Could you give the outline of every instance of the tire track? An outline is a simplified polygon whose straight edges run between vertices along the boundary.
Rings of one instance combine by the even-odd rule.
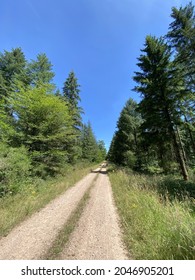
[[[94,186],[91,192],[90,198],[88,203],[79,221],[78,226],[71,236],[69,242],[68,242],[59,258],[62,259],[77,259],[98,260],[102,259],[106,260],[115,259],[128,259],[126,251],[122,243],[121,233],[118,221],[118,217],[116,209],[114,204],[110,182],[108,177],[106,174],[106,169],[104,168],[100,173]]]

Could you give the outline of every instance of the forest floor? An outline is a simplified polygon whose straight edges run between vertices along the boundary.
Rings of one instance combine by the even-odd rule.
[[[64,227],[86,192],[90,191],[89,198],[81,216],[73,232],[71,233],[68,241],[60,251],[58,259],[89,259],[93,260],[104,259],[125,259],[129,258],[122,242],[122,236],[119,224],[119,218],[114,204],[110,182],[106,172],[105,165],[101,167],[93,171],[64,193],[52,201],[48,205],[14,228],[7,236],[0,239],[0,259],[14,260],[25,259],[41,259],[46,256],[48,251],[53,245],[57,238],[60,231]]]

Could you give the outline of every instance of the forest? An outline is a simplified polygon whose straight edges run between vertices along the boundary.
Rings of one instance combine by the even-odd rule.
[[[55,73],[53,72],[51,63],[45,54],[38,54],[35,60],[27,61],[21,48],[16,48],[9,51],[3,51],[0,55],[0,164],[0,197],[17,194],[23,191],[24,186],[28,186],[38,179],[45,180],[61,174],[69,167],[79,163],[83,166],[90,165],[100,162],[106,157],[106,151],[104,142],[96,139],[89,121],[86,125],[82,120],[83,110],[80,106],[81,101],[80,96],[80,86],[74,71],[71,71],[64,83],[62,89],[58,89],[53,80]]]
[[[141,101],[138,103],[131,98],[127,101],[121,113],[117,123],[117,129],[113,137],[108,155],[108,159],[116,164],[129,167],[137,171],[141,171],[159,173],[180,173],[184,180],[188,180],[195,167],[195,51],[195,21],[194,7],[191,2],[183,8],[172,8],[171,20],[167,34],[159,38],[151,35],[146,36],[144,46],[138,59],[137,68],[133,78],[136,83],[134,90],[141,97]]]

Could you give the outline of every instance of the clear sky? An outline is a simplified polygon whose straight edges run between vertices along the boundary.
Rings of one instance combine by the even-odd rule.
[[[132,80],[137,63],[136,59],[140,54],[140,50],[144,45],[145,36],[149,34],[159,36],[166,34],[170,20],[171,7],[175,6],[179,7],[188,3],[188,0],[0,0],[0,27],[1,41],[0,52],[9,51],[13,48],[21,47],[27,60],[34,59],[38,53],[45,53],[53,65],[53,69],[55,73],[54,83],[61,89],[70,71],[74,70],[82,89],[80,94],[82,101],[81,105],[86,113],[83,117],[85,122],[90,121],[97,139],[104,140],[108,148],[113,135],[120,112],[127,100],[131,97],[139,102],[139,96],[132,90],[135,84]]]

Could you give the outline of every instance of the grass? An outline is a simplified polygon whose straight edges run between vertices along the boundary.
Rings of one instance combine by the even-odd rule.
[[[43,207],[53,199],[65,191],[73,185],[83,177],[88,174],[91,169],[91,166],[81,165],[81,164],[74,167],[69,167],[63,176],[59,176],[55,178],[44,181],[45,180],[38,180],[32,184],[28,185],[19,193],[15,195],[11,196],[7,196],[0,199],[0,236],[6,236],[12,228],[29,216]]]
[[[136,174],[129,172],[129,174],[119,170],[113,170],[109,174],[113,189],[114,196],[121,220],[124,231],[124,240],[131,255],[134,259],[195,259],[195,223],[193,210],[195,205],[195,201],[193,198],[185,197],[178,199],[177,196],[169,200],[169,192],[167,196],[161,194],[162,190],[159,192],[159,185],[165,185],[170,182],[159,176],[147,176]],[[171,187],[167,185],[166,192]]]

